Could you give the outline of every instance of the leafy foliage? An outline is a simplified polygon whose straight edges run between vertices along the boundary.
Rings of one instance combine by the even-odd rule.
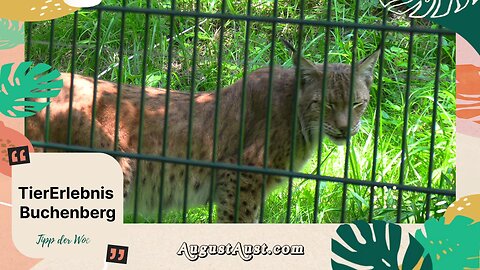
[[[0,50],[4,50],[13,48],[19,45],[24,43],[23,29],[23,25],[20,25],[19,22],[0,18]]]
[[[353,223],[359,230],[364,241],[359,241],[355,235],[351,225],[348,224],[340,225],[336,232],[349,247],[344,246],[335,240],[332,240],[332,249],[333,253],[346,260],[357,265],[368,266],[372,269],[399,269],[398,259],[398,254],[400,247],[402,231],[400,226],[395,224],[382,221],[373,221],[373,235],[372,229],[368,223],[364,221],[357,221]],[[403,260],[403,269],[411,269],[421,261],[424,248],[415,238],[410,235],[410,242],[406,253]],[[333,270],[356,269],[351,267],[337,262],[332,259],[331,261]],[[421,269],[431,269],[431,262],[430,257],[426,256],[423,260]]]
[[[31,68],[32,62],[22,62],[14,72],[12,84],[9,79],[12,71],[13,63],[3,65],[0,70],[0,113],[13,118],[18,118],[31,116],[45,108],[51,102],[47,101],[43,102],[39,101],[25,100],[23,99],[38,98],[50,98],[55,97],[59,94],[63,84],[63,80],[57,80],[60,75],[59,70],[50,70],[53,68],[46,64],[39,64]]]
[[[420,230],[416,231],[415,237],[421,243],[425,249],[424,255],[429,254],[433,259],[433,265],[434,269],[476,269],[480,268],[480,222],[475,222],[470,218],[462,216],[456,216],[449,225],[445,223],[445,218],[443,217],[438,220],[433,218],[426,221],[425,226],[426,235]]]

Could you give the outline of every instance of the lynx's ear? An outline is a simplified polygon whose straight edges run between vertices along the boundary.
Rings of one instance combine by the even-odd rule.
[[[310,76],[317,73],[317,71],[314,64],[302,56],[300,56],[300,68],[304,76]],[[297,65],[298,67],[297,58],[297,51],[293,46],[293,45],[284,39],[280,38],[286,47],[290,49],[292,51],[293,55],[293,61],[296,67]]]
[[[359,76],[363,79],[366,80],[368,85],[372,84],[373,78],[373,72],[380,53],[381,49],[379,46],[376,51],[369,56],[363,59],[358,63],[356,68],[357,76]]]

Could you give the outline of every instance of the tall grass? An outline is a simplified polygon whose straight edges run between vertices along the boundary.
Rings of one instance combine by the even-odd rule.
[[[405,33],[389,32],[385,41],[382,99],[378,101],[376,80],[372,88],[372,100],[363,119],[361,131],[353,138],[349,166],[349,177],[363,181],[372,181],[375,111],[376,103],[381,102],[377,163],[375,181],[399,184],[402,146],[403,117],[407,72],[409,35]],[[99,68],[101,79],[117,81],[119,73],[115,65],[122,56],[124,63],[121,82],[140,85],[142,76],[145,15],[127,13],[125,17],[125,40],[120,40],[121,13],[102,12],[101,35],[97,36],[97,11],[79,11],[79,18],[75,69],[77,73],[93,76],[95,68],[95,48],[97,41],[100,47]],[[426,187],[429,167],[430,130],[432,123],[433,95],[437,50],[437,35],[415,34],[411,74],[411,85],[405,166],[405,184]],[[174,25],[175,35],[169,38],[170,17],[151,15],[147,44],[149,51],[146,74],[148,86],[165,87],[169,39],[173,37],[172,89],[190,90],[195,18],[176,16]],[[455,66],[454,62],[455,48],[454,37],[445,35],[442,39],[441,71],[432,184],[432,188],[455,189]],[[53,56],[49,58],[50,21],[32,24],[32,44],[31,59],[37,62],[52,62],[59,70],[68,71],[71,67],[71,51],[73,15],[55,20]],[[219,19],[205,19],[200,17],[195,91],[211,91],[216,88],[217,62],[221,24]],[[237,20],[225,20],[224,52],[221,86],[226,86],[241,78],[243,70],[246,22]],[[251,22],[248,69],[251,71],[269,64],[271,32],[272,27],[270,23]],[[295,179],[294,185],[291,223],[309,223],[314,221],[315,181]],[[319,182],[320,198],[318,218],[319,222],[339,222],[342,202],[342,183]],[[329,62],[350,63],[352,58],[353,34],[352,29],[330,28]],[[370,188],[348,184],[346,220],[368,219]],[[374,195],[374,219],[396,221],[398,190],[378,188]],[[316,62],[324,62],[325,31],[323,27],[304,26],[303,49],[305,57]],[[426,194],[403,191],[401,221],[406,222],[424,222]],[[335,146],[327,140],[324,144],[321,171],[323,175],[343,177],[345,149]],[[265,207],[265,222],[285,222],[288,189],[284,186],[269,196]],[[381,33],[377,31],[358,30],[357,60],[375,51],[380,41]],[[382,24],[382,10],[377,0],[361,1],[359,22],[365,24]],[[354,22],[354,7],[351,1],[334,0],[332,19],[337,21]],[[305,19],[323,21],[326,17],[326,1],[306,0]],[[300,18],[299,0],[279,1],[278,15],[283,18]],[[253,0],[252,16],[273,16],[273,0]],[[292,66],[289,51],[279,42],[275,48],[274,64]],[[295,42],[298,38],[298,25],[277,24],[278,35]],[[245,15],[247,11],[246,1],[226,0],[226,13]],[[207,222],[207,209],[199,208],[188,211],[188,222]],[[221,12],[221,0],[201,1],[200,11],[210,13]],[[454,199],[432,194],[430,215],[435,215],[444,200],[448,202]],[[408,27],[411,22],[404,17],[389,15],[387,24]],[[195,11],[195,0],[177,0],[177,9],[184,11]],[[317,157],[313,156],[302,172],[313,173],[317,166]],[[160,0],[152,2],[153,8],[170,9],[170,1]],[[181,213],[173,212],[166,217],[167,222],[181,221]],[[145,1],[134,0],[126,2],[128,7],[146,7]],[[104,5],[121,5],[122,0],[103,0]],[[425,21],[418,21],[421,27],[437,27]],[[125,55],[119,55],[119,47],[123,41]],[[156,217],[141,217],[147,222],[154,221]]]

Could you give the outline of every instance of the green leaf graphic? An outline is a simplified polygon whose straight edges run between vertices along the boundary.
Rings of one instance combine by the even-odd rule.
[[[44,102],[28,100],[23,100],[26,98],[31,99],[56,97],[60,92],[63,85],[63,80],[58,80],[60,73],[58,70],[50,70],[53,68],[46,64],[39,64],[29,69],[33,64],[30,62],[23,62],[17,68],[13,76],[12,84],[9,79],[12,71],[13,63],[3,65],[0,70],[0,113],[10,117],[18,118],[31,116],[48,106],[49,102]]]
[[[458,269],[476,269],[480,268],[480,222],[475,223],[472,219],[462,216],[456,216],[450,224],[445,224],[445,218],[443,217],[438,220],[434,219],[430,219],[425,222],[425,227],[426,235],[420,230],[416,231],[415,237],[421,243],[425,249],[425,253],[431,256],[434,269],[447,269],[451,270]]]
[[[24,43],[23,26],[24,25],[20,26],[19,22],[0,18],[0,50],[4,50],[13,48]]]
[[[443,0],[445,1],[415,0],[403,0],[403,4],[399,1],[394,1],[380,0],[380,1],[384,7],[388,7],[391,12],[398,14],[407,14],[413,18],[440,18],[444,17],[461,12],[462,11],[470,6],[474,6],[477,1],[470,2],[470,0],[461,0],[451,1]]]
[[[410,235],[410,242],[406,253],[403,260],[403,266],[399,266],[398,259],[402,232],[400,226],[395,224],[382,221],[373,221],[373,232],[369,224],[364,221],[358,221],[354,222],[364,240],[359,242],[352,228],[353,225],[345,224],[338,227],[337,233],[348,246],[344,246],[337,241],[332,239],[332,249],[333,253],[346,260],[357,265],[366,266],[372,269],[401,269],[413,269],[423,259],[421,270],[432,269],[431,264],[430,257],[421,258],[424,252],[424,248],[415,238]],[[332,259],[331,261],[332,269],[336,270],[351,269],[356,269],[351,267],[337,262]]]
[[[407,6],[415,8],[417,14],[426,14],[425,18],[442,25],[450,30],[459,34],[469,42],[475,49],[480,54],[480,36],[478,31],[480,8],[480,3],[474,0],[470,2],[468,0],[434,1],[418,0],[414,1],[410,0],[402,0]],[[421,5],[418,5],[420,1]]]
[[[423,253],[424,251],[424,247],[413,236],[409,234],[409,245],[408,247],[404,258],[405,258],[403,262],[402,269],[414,269],[420,259],[418,255]],[[427,254],[423,260],[422,266],[421,266],[420,270],[423,270],[432,269],[432,264],[430,255]]]

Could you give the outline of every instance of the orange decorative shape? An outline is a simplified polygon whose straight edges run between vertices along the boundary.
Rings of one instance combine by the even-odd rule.
[[[480,67],[473,65],[457,65],[456,68],[457,90],[457,97],[459,94],[466,95],[480,95]]]
[[[447,224],[451,222],[455,217],[459,215],[467,217],[472,219],[476,222],[480,222],[480,193],[475,195],[471,195],[464,197],[458,199],[449,206],[444,214],[445,220]]]
[[[480,67],[473,65],[456,65],[457,76],[456,74],[457,82],[456,86],[457,90],[457,109],[456,114],[458,118],[467,119],[473,119],[472,123],[479,120],[471,118],[478,118],[480,115]]]
[[[470,106],[468,107],[457,107],[457,117],[465,119],[469,119],[478,116],[480,116],[480,107],[479,107],[476,109],[470,108]]]
[[[6,127],[3,122],[0,121],[0,173],[6,175],[10,177],[11,175],[11,167],[9,163],[8,154],[8,148],[15,147],[24,146],[28,146],[30,152],[34,151],[32,144],[30,142],[24,135],[13,129]]]
[[[21,0],[19,1],[9,1],[6,3],[2,3],[0,7],[0,18],[2,18],[19,21],[40,21],[49,20],[61,17],[72,13],[80,9],[78,8],[67,5],[63,0]]]

